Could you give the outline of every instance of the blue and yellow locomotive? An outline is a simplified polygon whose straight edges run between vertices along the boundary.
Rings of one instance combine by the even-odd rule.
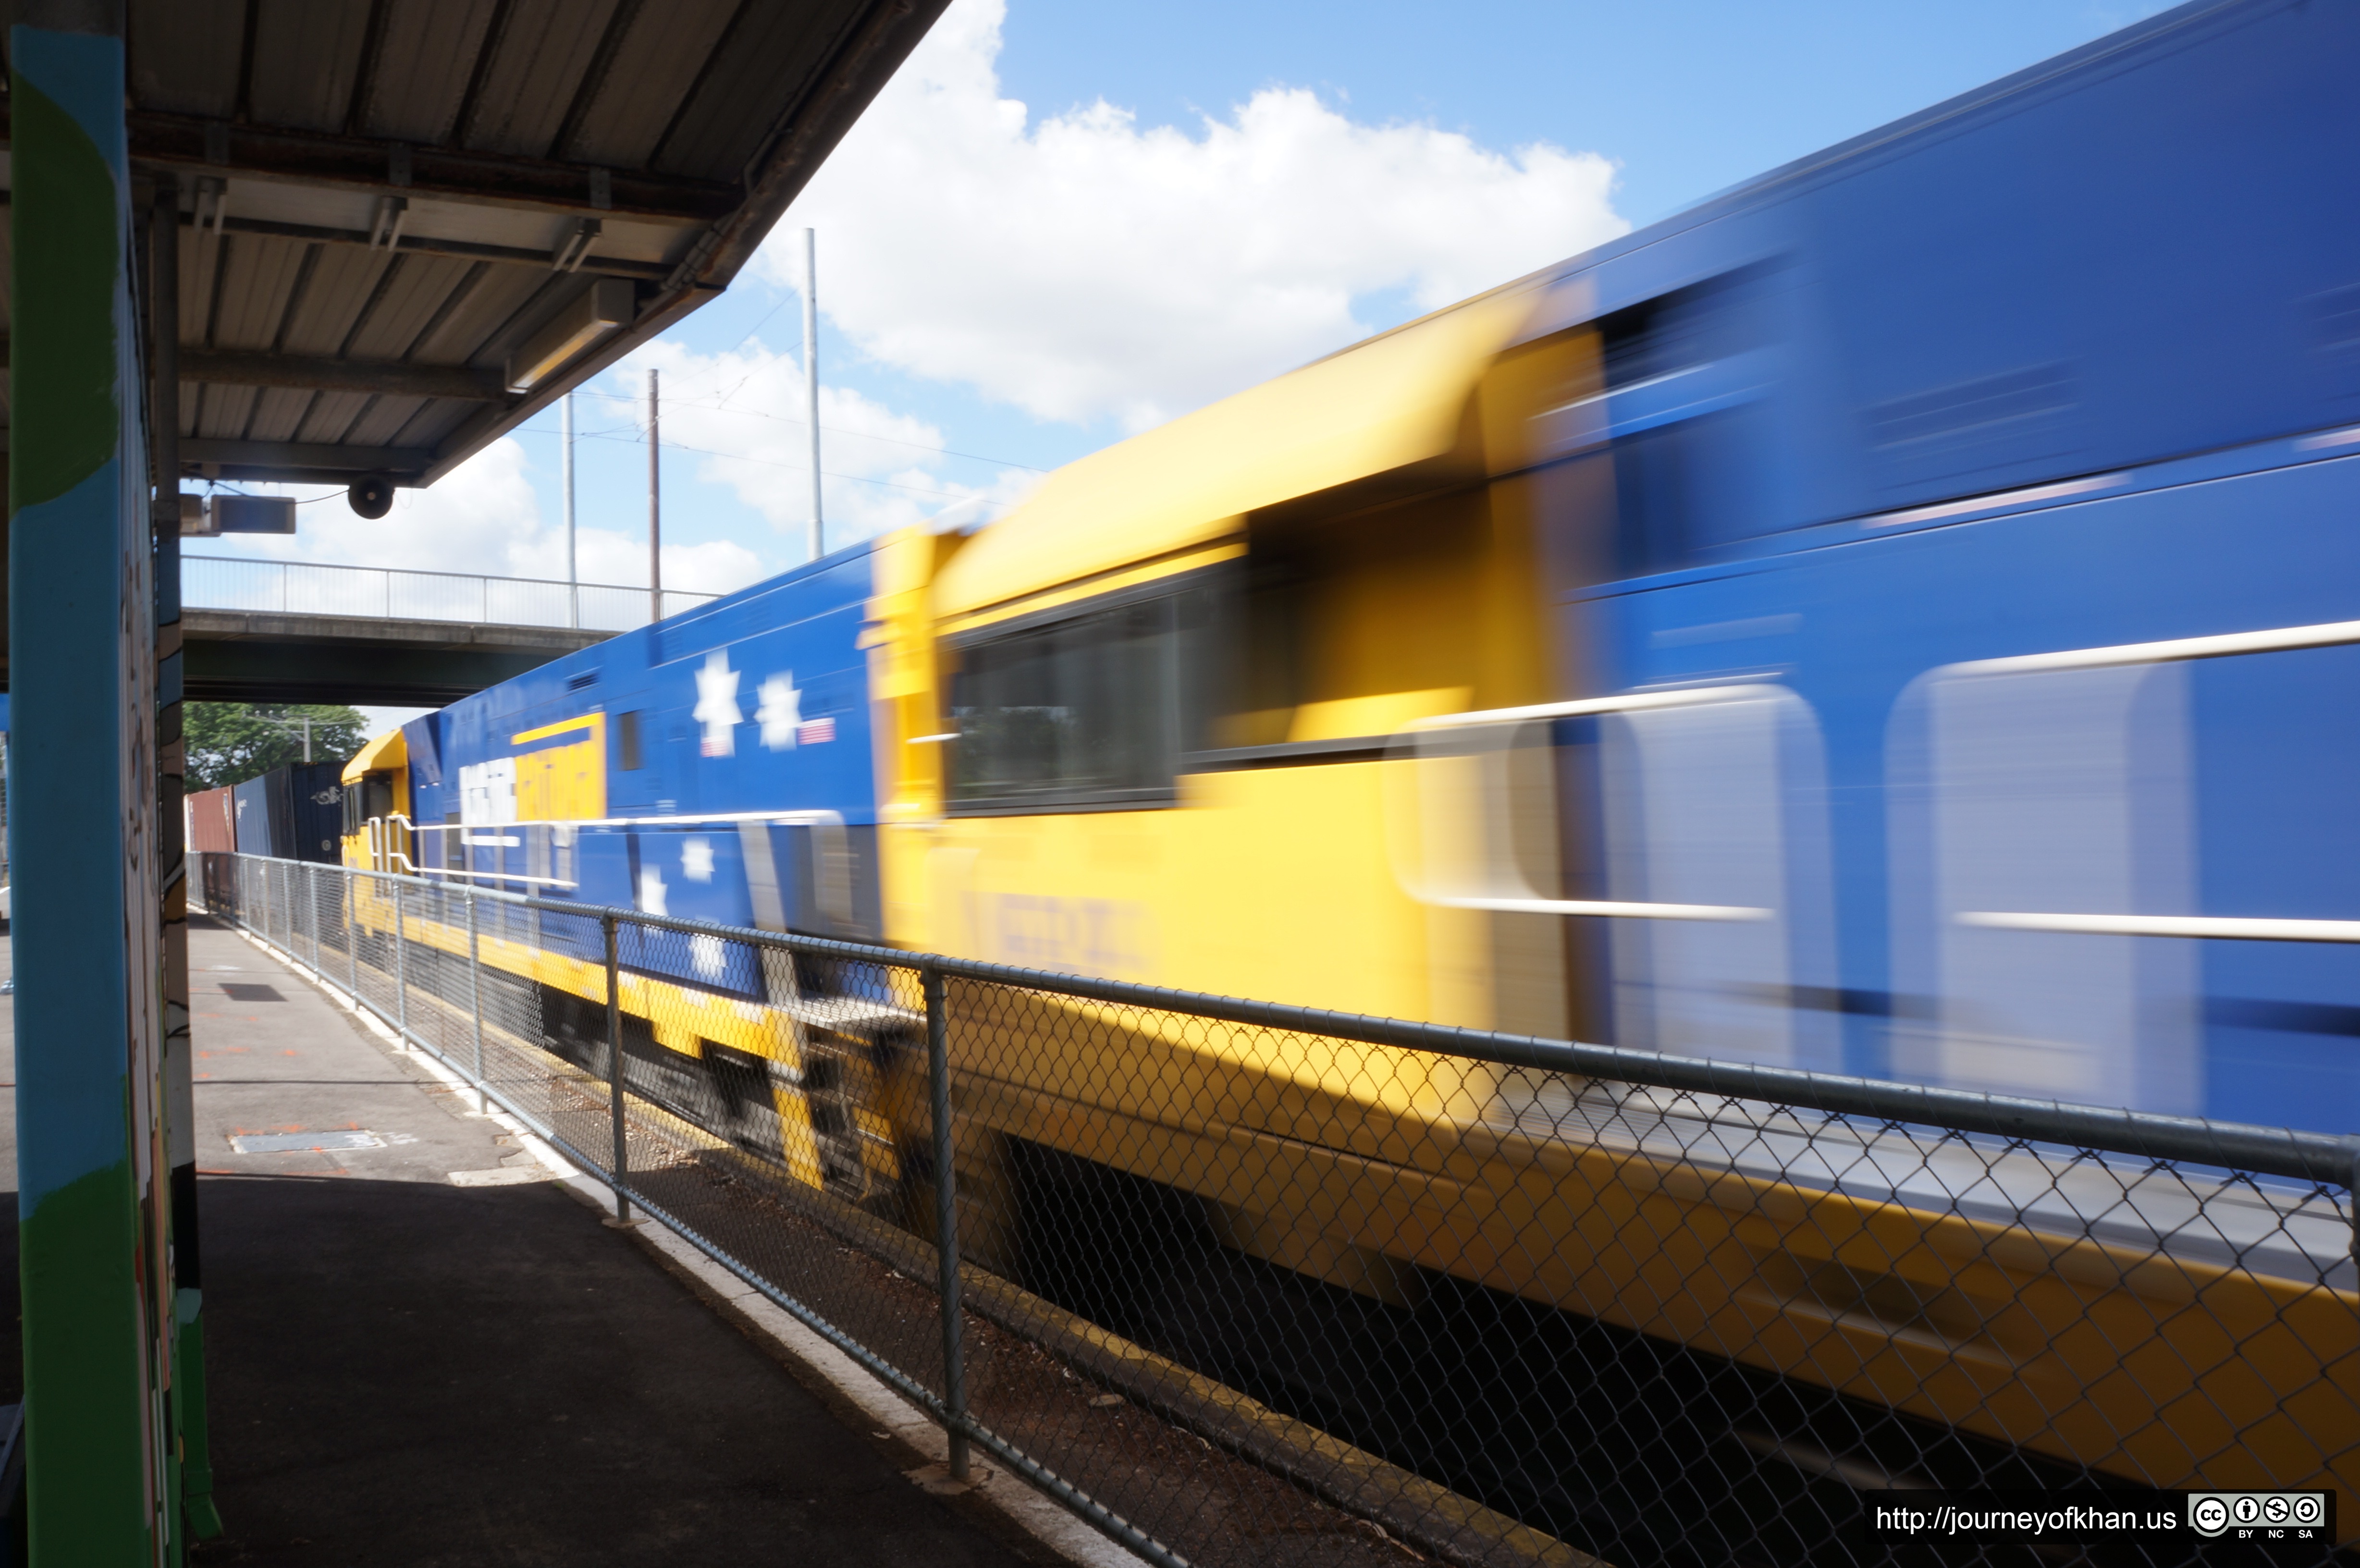
[[[2192,5],[1785,169],[1612,245],[1381,336],[1068,466],[1009,517],[969,536],[899,532],[570,657],[382,738],[353,763],[350,858],[515,890],[1186,988],[1692,1054],[2319,1130],[2360,1128],[2360,141],[2351,127],[2360,11],[2238,0]],[[2112,1355],[2177,1361],[2172,1385],[2101,1394],[2024,1284],[2055,1259],[1919,1269],[1926,1236],[1972,1224],[1827,1192],[1770,1265],[1730,1220],[1712,1250],[1732,1276],[1818,1283],[1669,1310],[1635,1289],[1605,1315],[1644,1334],[1742,1346],[1757,1365],[2158,1485],[2292,1484],[2302,1432],[2268,1433],[2272,1357],[2360,1366],[2353,1291],[2224,1285],[2206,1304],[2233,1356],[2158,1339],[2188,1287],[2091,1240],[2053,1312],[2106,1326]],[[783,1004],[744,953],[716,942],[637,964],[628,1003],[681,1062],[737,1066],[783,1048],[761,1011]],[[807,1180],[864,1188],[893,1178],[890,1111],[824,1074],[833,1104],[780,1081],[780,1157]],[[1095,1083],[1011,1082],[1005,1105],[1062,1107],[1000,1131],[1032,1140],[1098,1119],[1171,1120],[1125,1085],[1154,1082],[1179,1046],[1140,1038]],[[1630,1200],[1535,1270],[1637,1269],[1615,1232],[1712,1206],[1652,1188],[1618,1158],[1582,1178]],[[1408,1247],[1373,1230],[1268,1243],[1273,1262]],[[2208,1447],[2151,1416],[2189,1395],[2251,1441]],[[598,996],[588,970],[543,958],[524,978],[552,996]],[[1956,1295],[1896,1327],[1877,1303]],[[1359,1161],[1357,1181],[1414,1184],[1427,1173]],[[1246,1131],[1271,1096],[1227,1095]],[[1239,1081],[1244,1065],[1210,1062],[1191,1081]]]

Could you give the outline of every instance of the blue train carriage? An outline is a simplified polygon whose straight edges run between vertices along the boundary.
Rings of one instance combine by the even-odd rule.
[[[1590,935],[1589,1037],[1918,1082],[2335,1132],[2360,1129],[2360,824],[2348,801],[2360,678],[2360,208],[2326,196],[2360,178],[2352,112],[2360,13],[2270,3],[2191,5],[1786,169],[1582,259],[1554,281],[1524,339],[1591,344],[1595,385],[1537,420],[1532,485],[1552,543],[1560,691],[1601,711],[1557,724],[1563,772],[1620,781],[1590,791],[1627,851],[1586,896],[1777,912],[1757,921],[1623,921]]]
[[[871,586],[871,552],[863,546],[572,655],[416,721],[364,756],[356,795],[381,807],[384,823],[355,840],[355,859],[458,886],[754,928],[879,941],[876,792],[860,630]],[[858,1199],[890,1187],[900,1171],[876,1074],[918,1024],[880,975],[725,940],[625,925],[618,940],[625,1052],[636,1087],[805,1179]],[[598,926],[480,900],[486,959],[524,985],[547,1034],[585,1064],[605,1061],[603,941]],[[464,952],[464,937],[449,919],[410,938]]]
[[[329,864],[340,862],[339,824],[344,813],[344,794],[339,777],[344,764],[327,762],[287,764],[233,787],[232,811],[236,846],[240,853]]]
[[[1786,169],[1557,269],[1504,363],[1554,350],[1571,373],[1531,410],[1524,460],[1494,484],[1538,517],[1559,698],[1520,713],[1457,716],[1419,732],[1454,756],[1538,746],[1550,764],[1492,793],[1490,843],[1513,842],[1538,808],[1570,841],[1545,872],[1514,856],[1430,855],[1427,887],[1517,917],[1557,909],[1583,1035],[1662,1051],[2346,1134],[2360,1124],[2360,817],[2351,810],[2360,670],[2360,207],[2333,196],[2359,180],[2360,11],[2256,1],[2190,5]],[[1916,1217],[1957,1203],[1935,1166],[1886,1183],[1838,1178],[1774,1250],[1727,1244],[1730,1275],[1754,1282],[1715,1326],[1787,1372],[2154,1484],[2359,1485],[2351,1236],[2333,1193],[2181,1174],[2120,1195],[2142,1167],[2125,1161],[2078,1201],[1994,1141],[1957,1172],[1995,1200],[1996,1240]],[[2001,1267],[2015,1228],[2057,1239],[2053,1274]],[[1724,1235],[1702,1205],[1681,1223]]]

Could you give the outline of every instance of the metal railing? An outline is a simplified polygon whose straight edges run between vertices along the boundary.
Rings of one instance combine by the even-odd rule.
[[[425,619],[486,625],[627,630],[649,624],[650,593],[647,588],[445,572],[183,554],[182,603],[191,607],[392,619]],[[667,589],[663,595],[666,616],[708,602],[720,595]]]
[[[2352,1192],[2360,1140],[1752,1067],[1216,997],[291,862],[209,854],[199,873],[204,903],[354,996],[581,1163],[945,1424],[958,1471],[978,1449],[1153,1563],[1397,1563],[1392,1538],[1453,1564],[1810,1563],[1907,1560],[1865,1530],[1863,1508],[1895,1493],[2001,1488],[2136,1496],[2189,1518],[2180,1489],[2308,1487],[2337,1497],[2341,1537],[2360,1536],[2360,1309]],[[2198,1562],[2209,1544],[2185,1529],[2123,1545],[2121,1562]]]

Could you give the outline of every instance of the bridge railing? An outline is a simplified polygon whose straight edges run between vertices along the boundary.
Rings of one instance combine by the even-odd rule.
[[[2288,1487],[2274,1561],[2326,1562],[2360,1533],[2360,1282],[2353,1261],[2356,1139],[1871,1082],[1257,1003],[506,893],[492,886],[210,854],[198,877],[204,902],[366,1007],[603,1181],[946,1425],[956,1466],[977,1448],[1152,1563],[1393,1562],[1382,1533],[1455,1565],[1917,1562],[1903,1541],[1961,1494],[2042,1493],[2117,1519],[2096,1560],[2163,1564],[2207,1561],[2208,1496]],[[1940,1561],[2015,1561],[2016,1548],[1950,1540]]]
[[[648,588],[436,572],[186,554],[182,556],[182,603],[191,607],[373,618],[450,621],[467,624],[628,630],[650,623],[650,595]],[[663,595],[666,616],[716,598],[717,594],[666,589]]]

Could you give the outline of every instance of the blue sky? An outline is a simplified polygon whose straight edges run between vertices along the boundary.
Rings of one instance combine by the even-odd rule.
[[[1603,156],[1616,166],[1612,211],[1639,227],[1768,169],[2085,42],[2163,7],[2083,0],[1835,0],[1773,6],[1721,0],[1663,0],[1648,5],[1464,0],[1450,8],[1398,0],[1299,0],[1289,5],[1202,0],[1185,7],[1064,0],[1011,0],[996,61],[1000,95],[1023,103],[1035,120],[1105,102],[1131,113],[1138,125],[1196,136],[1267,87],[1307,87],[1355,123],[1424,122],[1502,152],[1536,142]],[[1128,433],[1114,417],[1044,419],[972,387],[913,373],[849,343],[824,319],[821,352],[824,377],[935,426],[951,451],[1049,469]],[[705,353],[731,348],[747,335],[786,354],[799,352],[800,300],[773,278],[749,276],[673,336]],[[701,464],[682,454],[678,499],[667,501],[668,536],[756,539],[770,563],[791,564],[790,540],[764,528],[743,501],[691,477]],[[587,442],[577,461],[614,478],[598,487],[600,515],[620,528],[642,516],[641,456]],[[1419,311],[1402,289],[1375,289],[1355,297],[1358,323],[1376,331]],[[820,298],[825,310],[847,236],[822,227]],[[943,479],[981,485],[1000,471],[971,457],[942,463]],[[555,463],[554,419],[543,418],[527,441],[537,463]],[[795,491],[803,475],[781,468],[778,484]],[[1522,269],[1504,261],[1491,282]]]
[[[1103,96],[1156,122],[1190,126],[1274,82],[1311,87],[1347,104],[1356,119],[1426,119],[1498,147],[1541,140],[1603,153],[1622,165],[1616,206],[1640,226],[1760,172],[2117,29],[2164,6],[2056,0],[1832,0],[1779,5],[1719,0],[1531,4],[1510,0],[1459,0],[1448,7],[1405,0],[1297,0],[1285,5],[1200,0],[1185,7],[1063,0],[1019,0],[1011,6],[1000,68],[1003,90],[1045,114]]]
[[[636,397],[647,362],[666,366],[664,517],[668,582],[724,589],[797,563],[803,531],[798,230],[818,227],[830,545],[932,516],[967,496],[969,521],[1005,507],[1042,471],[1386,326],[1653,221],[1761,171],[2082,43],[2161,8],[2127,0],[1822,0],[1775,6],[1716,0],[1556,4],[1197,0],[1186,7],[1058,0],[957,0],[727,294],[578,399],[583,579],[645,583],[645,456]],[[550,412],[396,515],[400,529],[355,528],[333,501],[307,508],[303,539],[218,548],[520,575],[562,575],[556,414]]]

